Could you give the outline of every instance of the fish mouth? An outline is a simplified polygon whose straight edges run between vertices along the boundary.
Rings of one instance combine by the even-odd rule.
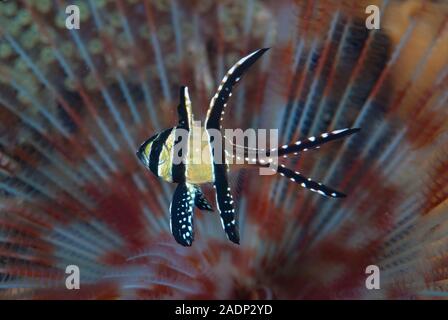
[[[154,141],[157,136],[154,136],[143,142],[136,153],[136,155],[143,165],[148,166],[149,164],[149,156],[148,158],[145,154],[145,150],[148,144]]]
[[[136,153],[136,155],[141,162],[146,166],[149,166],[149,152],[147,156],[146,157],[145,151],[148,145],[149,144],[153,142],[159,137],[160,133],[154,135],[143,142]]]
[[[145,145],[147,144],[143,144],[136,153],[137,158],[139,159],[141,163],[147,166],[148,164],[148,160],[145,156],[144,153]]]

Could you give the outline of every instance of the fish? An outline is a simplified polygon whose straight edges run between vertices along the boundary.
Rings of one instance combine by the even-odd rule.
[[[226,299],[401,299],[448,299],[448,60],[448,1],[402,0],[321,1],[305,0],[225,1],[64,1],[0,1],[0,238],[0,299],[102,299]],[[134,155],[143,140],[176,124],[180,85],[188,85],[195,116],[204,121],[210,100],[228,68],[255,48],[272,46],[235,87],[222,123],[224,128],[278,128],[280,151],[282,144],[342,128],[359,127],[363,130],[341,141],[336,140],[318,149],[279,157],[282,164],[346,193],[346,198],[330,199],[304,189],[279,174],[260,178],[256,164],[240,165],[229,163],[229,177],[239,219],[240,247],[228,241],[221,227],[212,184],[199,184],[213,207],[214,212],[194,210],[195,241],[191,247],[179,246],[169,231],[169,207],[176,185],[155,177]],[[65,9],[72,2],[78,3],[81,15],[80,30],[67,30],[64,25]],[[365,9],[374,4],[380,9],[380,29],[367,30]],[[75,264],[80,270],[80,290],[67,290],[66,281],[74,280],[74,274],[65,272]],[[376,282],[382,289],[366,289],[366,280],[369,287]]]
[[[207,211],[214,211],[210,201],[206,199],[201,189],[201,184],[212,183],[215,190],[217,208],[219,212],[222,225],[228,240],[236,244],[240,244],[240,236],[234,202],[228,177],[229,165],[228,154],[224,147],[226,136],[221,133],[220,141],[213,132],[222,130],[222,117],[233,88],[245,73],[269,48],[262,48],[251,53],[242,58],[231,67],[222,80],[216,93],[211,100],[207,113],[204,128],[194,120],[188,86],[181,86],[179,92],[179,103],[177,108],[178,118],[178,124],[174,127],[166,129],[152,136],[141,144],[136,154],[141,163],[151,171],[157,177],[168,182],[177,184],[170,207],[170,226],[171,232],[176,242],[183,246],[191,246],[194,239],[194,226],[193,219],[194,207]],[[346,137],[358,132],[361,128],[346,128],[325,133],[276,148],[266,150],[258,149],[252,150],[256,155],[264,154],[255,158],[252,164],[257,167],[269,167],[275,165],[274,171],[305,188],[331,198],[344,198],[345,194],[306,177],[296,171],[286,168],[284,164],[277,165],[278,157],[290,154],[297,155],[301,152],[316,148],[328,142]],[[209,138],[199,149],[192,148],[196,136],[190,133],[195,130],[206,131]],[[195,157],[201,157],[197,152],[204,153],[204,147],[206,152],[211,157],[206,161],[202,161],[198,164],[191,161]],[[247,160],[251,149],[234,143],[233,148],[242,150]],[[179,156],[182,161],[174,161],[174,155]]]

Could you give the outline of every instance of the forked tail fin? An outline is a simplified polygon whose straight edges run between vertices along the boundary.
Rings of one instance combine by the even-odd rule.
[[[283,165],[279,165],[274,169],[273,167],[272,170],[287,178],[291,181],[298,184],[302,187],[310,190],[324,196],[335,198],[342,198],[347,196],[340,192],[321,183],[312,180],[302,175],[298,172],[287,168]],[[266,167],[267,165],[256,164],[259,166]]]
[[[292,144],[281,146],[283,147],[264,150],[266,149],[255,149],[235,144],[226,136],[224,138],[232,144],[233,148],[233,155],[238,155],[245,158],[250,163],[254,164],[263,159],[267,163],[267,158],[273,156],[274,154],[278,157],[287,155],[292,153],[297,154],[300,152],[304,152],[311,149],[318,148],[323,144],[349,136],[361,130],[359,128],[344,129],[336,130],[316,136],[310,137],[306,139],[298,141]],[[252,161],[255,157],[256,161]]]

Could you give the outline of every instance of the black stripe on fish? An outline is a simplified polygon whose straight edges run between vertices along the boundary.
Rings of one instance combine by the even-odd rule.
[[[229,98],[232,94],[231,92],[233,87],[239,80],[245,71],[260,57],[269,49],[267,48],[263,48],[252,53],[239,60],[227,73],[224,77],[216,93],[210,102],[210,106],[207,114],[206,125],[207,129],[213,128],[216,129],[220,129],[220,125],[226,104]]]
[[[179,183],[177,186],[173,196],[172,202],[170,206],[170,226],[171,232],[178,243],[184,246],[191,246],[194,239],[193,221],[193,217],[195,194],[195,190],[193,186],[186,183]]]
[[[190,116],[187,108],[191,107],[190,106],[190,100],[188,94],[188,88],[184,86],[180,88],[180,99],[178,107],[178,111],[179,123],[175,130],[175,135],[173,149],[173,162],[171,171],[172,177],[172,181],[180,183],[186,181],[186,158],[188,154],[188,145],[190,126],[190,120],[191,114]]]
[[[161,132],[153,142],[151,149],[149,160],[149,167],[152,172],[157,176],[158,176],[158,169],[160,161],[160,155],[166,141],[172,132],[173,128],[170,128],[165,130]]]
[[[188,141],[188,137],[181,133],[183,129],[175,128],[175,136],[173,148],[172,153],[172,159],[173,161],[171,169],[172,181],[174,182],[181,183],[186,181],[186,168],[185,159],[187,155]]]

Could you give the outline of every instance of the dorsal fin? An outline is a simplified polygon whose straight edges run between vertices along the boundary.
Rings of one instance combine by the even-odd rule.
[[[192,115],[192,108],[191,101],[189,96],[188,87],[184,86],[180,86],[180,92],[179,96],[180,96],[179,104],[178,108],[179,126],[180,127],[188,129],[192,127],[193,116]]]
[[[222,80],[215,95],[211,100],[206,120],[206,128],[220,129],[222,117],[224,113],[224,109],[227,101],[232,94],[231,92],[233,87],[239,80],[248,68],[258,60],[269,48],[264,48],[253,52],[240,60],[232,66]]]

